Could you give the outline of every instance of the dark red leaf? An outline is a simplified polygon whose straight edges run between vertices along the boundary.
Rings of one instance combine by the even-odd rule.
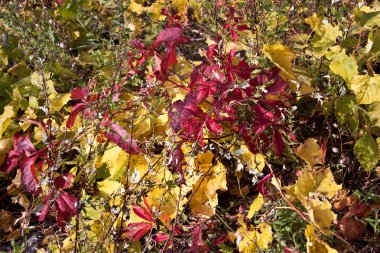
[[[133,206],[133,210],[135,214],[144,219],[151,222],[154,222],[154,218],[152,213],[149,212],[146,208],[137,206]]]
[[[358,240],[362,239],[362,236],[365,231],[366,227],[366,223],[362,221],[358,220],[353,217],[343,217],[339,223],[339,228],[342,234],[346,237],[352,240]]]
[[[66,125],[67,128],[71,129],[75,122],[75,120],[79,113],[84,109],[85,105],[84,103],[78,103],[73,107],[71,112],[67,120]]]
[[[274,129],[274,133],[273,137],[274,145],[275,150],[278,156],[281,157],[283,151],[284,143],[281,133],[276,129]]]
[[[54,182],[55,187],[63,190],[69,188],[72,182],[73,182],[74,176],[72,173],[63,173],[56,178]]]
[[[153,226],[152,225],[151,223],[140,222],[138,223],[130,223],[124,231],[124,236],[128,239],[133,241],[137,241],[138,240],[151,230]]]
[[[135,139],[124,129],[119,125],[111,122],[112,123],[108,123],[109,129],[104,135],[105,135],[107,139],[113,142],[119,146],[119,147],[125,151],[130,154],[140,154],[141,152],[140,148],[139,148]]]
[[[64,191],[62,191],[56,199],[56,208],[58,211],[58,224],[61,225],[63,224],[63,221],[67,221],[73,216],[77,213],[77,199],[75,196],[68,193]]]
[[[33,156],[35,157],[27,157],[23,159],[20,161],[21,175],[21,181],[26,191],[30,193],[34,193],[35,192],[38,185],[37,173],[36,172],[35,165],[35,161],[37,157],[38,156]]]
[[[263,196],[267,196],[269,193],[270,192],[265,189],[265,183],[269,181],[272,177],[273,175],[274,174],[270,173],[268,174],[262,179],[258,182],[257,186],[258,190]]]

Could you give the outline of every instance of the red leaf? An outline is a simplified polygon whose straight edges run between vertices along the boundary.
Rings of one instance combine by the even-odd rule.
[[[74,175],[70,173],[66,173],[62,174],[55,179],[54,184],[56,188],[59,188],[63,190],[68,188],[71,184],[74,178]]]
[[[206,125],[208,129],[212,132],[216,133],[220,133],[224,130],[223,129],[222,125],[218,124],[214,119],[209,119],[206,121]]]
[[[124,230],[124,234],[126,238],[133,241],[137,241],[152,229],[152,224],[143,222],[138,222],[140,223],[130,223],[126,229]]]
[[[285,81],[280,78],[278,78],[274,81],[275,82],[268,87],[267,88],[267,93],[270,94],[279,94],[283,92],[286,88],[288,86],[288,82]]]
[[[35,154],[37,151],[34,147],[31,141],[30,142],[30,137],[29,132],[24,138],[20,133],[16,133],[13,138],[14,146],[14,150],[19,153],[24,153],[25,155],[29,157]]]
[[[156,40],[152,43],[151,48],[153,48],[153,49],[159,46],[163,43],[176,42],[182,42],[182,43],[187,41],[186,38],[182,37],[182,29],[180,28],[175,27],[173,28],[168,28],[161,31],[156,38]]]
[[[71,129],[75,122],[75,120],[79,113],[84,109],[85,105],[84,103],[78,103],[73,107],[71,112],[67,120],[66,125],[67,128]]]
[[[38,220],[39,222],[43,221],[46,217],[50,209],[50,207],[51,201],[49,200],[47,200],[44,205],[41,212],[40,212],[38,216]]]
[[[156,243],[160,243],[169,239],[169,236],[168,235],[163,233],[160,233],[155,235],[154,240]]]
[[[199,227],[201,226],[196,226],[193,231],[192,233],[192,237],[193,239],[191,248],[188,251],[188,252],[197,253],[209,252],[210,250],[206,243],[203,241],[202,236],[202,229]]]
[[[153,214],[149,212],[146,208],[137,206],[133,206],[133,210],[135,214],[144,219],[151,222],[154,222]]]
[[[263,179],[258,182],[257,186],[258,190],[264,197],[268,195],[269,193],[270,192],[265,189],[265,183],[269,181],[273,175],[274,174],[270,173],[266,175]]]
[[[58,211],[58,224],[61,225],[63,224],[63,221],[67,221],[73,216],[77,213],[77,198],[73,195],[71,195],[64,191],[62,191],[57,198],[56,201],[57,204],[56,207]]]
[[[274,147],[276,152],[279,157],[281,157],[283,151],[284,143],[281,133],[276,129],[274,129],[274,137],[273,135]]]
[[[109,127],[110,125],[110,130],[109,130],[104,134],[108,140],[112,141],[125,151],[130,154],[140,154],[141,152],[140,148],[139,148],[135,139],[124,129],[119,125],[115,123],[108,123]]]
[[[10,150],[12,151],[9,151],[3,163],[0,167],[0,171],[7,173],[11,172],[12,170],[18,166],[19,161],[20,157],[20,153],[14,150]]]
[[[77,87],[73,89],[72,88],[71,95],[71,99],[75,100],[76,99],[80,100],[84,100],[85,98],[88,94],[88,88],[83,88]]]
[[[36,175],[35,164],[35,160],[37,159],[37,155],[33,157],[27,157],[24,159],[20,161],[21,175],[21,181],[26,191],[30,193],[34,193],[36,190],[38,184],[37,173]]]

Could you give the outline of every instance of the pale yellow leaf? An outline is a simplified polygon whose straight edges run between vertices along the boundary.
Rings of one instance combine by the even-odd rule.
[[[137,3],[133,0],[131,0],[128,9],[129,10],[136,13],[136,14],[141,15],[144,10],[144,8],[142,4]]]

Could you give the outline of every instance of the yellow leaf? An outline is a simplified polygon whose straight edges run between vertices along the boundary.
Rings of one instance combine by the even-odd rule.
[[[213,216],[215,213],[215,207],[217,206],[218,202],[217,190],[227,190],[226,174],[226,170],[223,164],[219,162],[214,166],[212,164],[213,155],[211,151],[207,151],[207,152],[199,154],[196,162],[198,171],[200,172],[198,179],[192,187],[193,193],[190,203],[190,207],[193,214],[199,214],[207,216]]]
[[[317,198],[310,198],[308,199],[307,200],[307,207],[309,216],[311,221],[316,227],[320,229],[320,231],[327,235],[329,234],[330,229],[332,222],[337,218],[336,214],[331,211],[331,207],[332,207],[331,203],[326,199],[322,201]]]
[[[57,94],[52,94],[49,96],[50,104],[50,112],[53,113],[60,110],[71,98],[71,97],[70,93],[62,93],[62,94],[55,95]]]
[[[0,115],[0,138],[1,138],[3,134],[7,129],[9,125],[10,125],[12,121],[12,117],[16,116],[15,115],[15,112],[12,106],[8,105],[4,107],[4,111],[2,115]]]
[[[297,155],[301,157],[308,164],[312,167],[316,164],[318,163],[322,163],[323,157],[323,153],[319,145],[318,144],[316,139],[312,138],[308,138],[307,140],[297,148]]]
[[[152,20],[155,21],[161,21],[165,20],[166,16],[162,15],[162,8],[166,7],[165,6],[165,1],[163,0],[158,0],[151,5],[152,6],[146,7],[147,12],[152,14]]]
[[[321,240],[315,232],[313,225],[308,225],[305,231],[305,235],[307,239],[307,252],[310,253],[338,253],[338,251],[332,248],[326,243]]]
[[[345,80],[347,84],[351,84],[350,83],[353,77],[357,72],[358,67],[354,58],[354,57],[347,56],[345,53],[338,53],[333,59],[330,64],[329,67],[331,71],[340,76]]]
[[[114,146],[110,148],[109,148],[104,152],[103,156],[100,157],[100,161],[97,162],[96,167],[99,167],[98,168],[104,163],[108,165],[109,173],[110,173],[110,177],[116,179],[121,176],[120,173],[123,169],[125,165],[128,160],[129,155],[119,147],[118,146]]]
[[[142,14],[142,13],[144,9],[143,5],[135,2],[134,0],[131,0],[128,9],[129,10],[133,12],[134,12],[139,15]]]
[[[232,153],[237,156],[246,163],[247,166],[249,170],[256,170],[260,172],[262,171],[265,166],[265,159],[264,155],[260,154],[254,154],[249,151],[246,145],[241,145],[239,149],[234,146],[231,149]]]
[[[279,44],[276,44],[272,45],[265,45],[263,49],[263,51],[266,57],[267,57],[276,65],[283,71],[285,72],[288,78],[293,79],[294,79],[294,73],[292,67],[292,61],[295,57],[294,53],[288,48],[286,46]]]
[[[269,248],[269,245],[272,241],[272,233],[270,225],[266,223],[259,224],[259,228],[257,231],[252,225],[250,229],[248,229],[245,223],[241,219],[239,222],[242,226],[236,231],[235,235],[237,239],[237,243],[239,250],[239,252],[244,253],[261,252],[261,251]]]
[[[121,185],[119,182],[108,180],[103,180],[105,181],[98,182],[98,188],[101,194],[108,197],[115,193],[120,189],[121,189]]]
[[[306,200],[306,198],[310,197],[310,193],[319,193],[329,198],[333,198],[338,192],[342,188],[341,185],[337,185],[334,180],[331,170],[328,168],[321,169],[317,171],[307,168],[301,171],[298,179],[294,186],[294,193],[298,198],[302,202]]]
[[[182,191],[180,195],[180,187],[176,186],[169,190],[166,188],[155,188],[148,193],[147,198],[149,204],[161,215],[157,216],[164,222],[167,217],[171,220],[174,219],[178,212],[178,211],[182,210],[183,205],[187,202],[186,197],[183,197],[187,194]],[[180,208],[177,211],[177,205]],[[180,201],[180,196],[182,196]]]
[[[250,206],[249,212],[248,213],[247,218],[251,219],[255,214],[257,212],[261,209],[264,203],[264,199],[262,195],[262,194],[259,193],[259,195],[257,197]]]
[[[188,0],[172,0],[172,6],[173,6],[177,9],[178,13],[186,13],[187,1]]]
[[[374,73],[373,77],[372,77],[368,75],[354,75],[351,82],[350,89],[353,90],[356,95],[357,100],[359,104],[371,104],[374,102],[380,101],[380,75]]]

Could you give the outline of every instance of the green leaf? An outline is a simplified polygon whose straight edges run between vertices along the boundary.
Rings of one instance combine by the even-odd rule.
[[[335,105],[334,112],[337,119],[338,123],[343,124],[348,123],[351,130],[354,131],[358,130],[359,122],[359,112],[358,110],[359,108],[356,101],[355,97],[346,95],[341,97],[336,100]]]
[[[349,84],[351,81],[353,77],[357,72],[358,67],[354,58],[346,55],[347,54],[342,53],[338,53],[333,59],[330,64],[329,66],[331,71],[336,74],[340,76]]]
[[[376,74],[372,77],[368,75],[354,75],[354,76],[351,82],[350,89],[353,90],[356,95],[357,100],[359,104],[372,104],[373,102],[380,101],[380,75]]]
[[[373,169],[376,165],[378,161],[379,155],[379,150],[378,145],[372,136],[368,134],[367,134],[357,140],[354,147],[354,152],[360,163],[363,168],[367,171],[369,171]]]
[[[368,114],[372,124],[373,124],[372,126],[380,127],[380,102],[375,102],[369,106],[368,110]]]
[[[380,29],[376,29],[376,30],[370,32],[368,36],[368,40],[366,48],[367,52],[378,53],[376,52],[380,51]]]
[[[371,9],[371,8],[367,6],[363,6],[362,8],[354,10],[354,19],[355,21],[358,25],[363,27],[364,26],[371,27],[379,24],[380,22],[380,10],[378,10],[378,8]]]

